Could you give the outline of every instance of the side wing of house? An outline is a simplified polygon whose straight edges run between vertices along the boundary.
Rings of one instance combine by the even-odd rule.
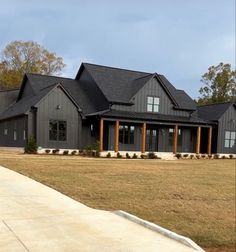
[[[82,120],[78,111],[78,109],[72,101],[60,87],[59,85],[50,92],[38,103],[36,107],[37,111],[36,122],[36,136],[37,144],[42,147],[53,148],[73,148],[77,149],[81,146],[82,137],[81,130]]]
[[[218,127],[218,134],[217,149],[217,153],[225,153],[230,154],[228,153],[236,154],[236,109],[235,105],[232,104],[221,117],[219,120]]]

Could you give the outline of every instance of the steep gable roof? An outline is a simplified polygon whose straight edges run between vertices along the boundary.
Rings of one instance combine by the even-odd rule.
[[[109,102],[114,103],[131,103],[131,98],[152,78],[156,78],[170,97],[172,101],[177,109],[196,110],[196,105],[194,101],[182,90],[178,90],[162,75],[155,73],[150,73],[130,70],[117,68],[98,65],[86,63],[82,63],[81,67],[75,79],[79,79],[81,73],[81,69],[84,67],[88,72],[96,83],[105,96]]]
[[[19,89],[12,89],[10,90],[0,90],[0,112],[1,112],[7,109],[10,105],[16,101],[19,91]]]
[[[198,117],[204,119],[215,121],[219,120],[221,117],[232,104],[233,106],[233,103],[231,102],[225,102],[223,103],[211,104],[199,106],[197,106],[198,113]]]

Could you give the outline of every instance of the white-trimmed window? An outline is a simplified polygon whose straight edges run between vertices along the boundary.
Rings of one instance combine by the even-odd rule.
[[[227,148],[232,148],[234,145],[235,147],[236,133],[235,131],[225,131],[225,140],[224,147]]]
[[[4,135],[8,135],[8,129],[5,128],[4,131]]]
[[[147,112],[159,112],[159,107],[160,99],[159,97],[151,96],[147,96]]]

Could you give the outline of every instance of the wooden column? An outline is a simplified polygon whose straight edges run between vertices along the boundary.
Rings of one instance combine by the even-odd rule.
[[[178,125],[175,125],[174,131],[173,142],[173,153],[176,154],[177,153],[178,139]]]
[[[104,120],[102,119],[100,119],[100,151],[103,151],[103,133],[104,129],[103,131],[104,127]]]
[[[212,127],[208,128],[208,141],[207,150],[207,154],[210,155],[211,154],[211,150],[212,138]]]
[[[200,153],[200,149],[201,137],[201,127],[199,127],[197,128],[197,132],[196,147],[196,154],[199,154]]]
[[[141,152],[144,153],[145,153],[146,138],[146,123],[143,123],[142,130],[142,135],[141,148]]]
[[[114,147],[114,151],[117,152],[119,151],[119,121],[116,121],[115,126],[115,140]]]

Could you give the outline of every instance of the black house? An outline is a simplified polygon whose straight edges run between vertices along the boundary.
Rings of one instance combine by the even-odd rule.
[[[173,152],[202,153],[235,153],[236,123],[236,109],[234,104],[228,103],[201,107],[197,107],[194,101],[182,90],[176,89],[163,75],[102,66],[86,63],[82,63],[75,79],[32,74],[25,74],[20,90],[6,91],[0,91],[0,146],[14,146],[21,147],[25,146],[27,140],[31,135],[36,139],[38,146],[45,148],[82,149],[94,143],[99,139],[101,151]]]

